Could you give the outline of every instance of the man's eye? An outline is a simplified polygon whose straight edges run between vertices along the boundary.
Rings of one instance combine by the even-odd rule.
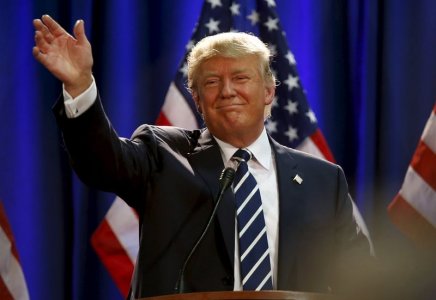
[[[206,86],[214,85],[217,84],[218,80],[214,79],[210,79],[212,80],[207,80],[205,83]]]
[[[241,81],[247,80],[250,78],[248,76],[242,75],[241,76],[237,76],[236,79],[236,80]]]

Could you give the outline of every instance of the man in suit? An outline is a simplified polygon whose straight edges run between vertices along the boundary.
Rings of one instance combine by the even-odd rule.
[[[238,203],[238,194],[246,180],[238,178],[232,188],[226,191],[217,211],[217,218],[192,258],[185,274],[186,291],[202,291],[262,289],[296,290],[321,292],[338,291],[348,284],[347,277],[369,254],[368,242],[354,220],[345,177],[340,167],[278,144],[265,132],[264,121],[269,114],[274,95],[276,82],[269,65],[270,51],[256,36],[240,33],[225,33],[203,39],[193,49],[188,60],[188,86],[207,127],[200,130],[186,130],[178,128],[143,125],[136,130],[130,139],[119,138],[105,115],[92,74],[93,59],[90,44],[85,35],[83,21],[76,22],[73,37],[47,15],[34,21],[36,45],[33,50],[34,57],[64,83],[64,92],[54,109],[73,167],[85,184],[118,194],[138,212],[140,227],[140,247],[130,293],[134,298],[172,293],[184,260],[208,221],[219,187],[218,179],[223,168],[243,161],[249,167],[244,178],[254,184],[246,201],[256,198],[261,204],[245,228],[238,228],[243,221],[238,214],[251,204]],[[259,221],[261,226],[256,238],[246,250],[242,251],[245,242],[242,237],[251,225]],[[244,260],[263,246],[267,246],[257,263],[246,273]],[[261,270],[266,272],[252,289],[248,284]],[[233,157],[240,148],[250,156],[242,159]]]

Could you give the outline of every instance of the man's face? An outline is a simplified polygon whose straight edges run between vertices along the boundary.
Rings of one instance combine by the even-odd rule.
[[[253,55],[249,55],[241,58],[236,58],[214,57],[202,63],[199,69],[197,84],[193,94],[194,99],[205,122],[211,133],[218,138],[236,146],[232,141],[241,139],[253,142],[252,137],[257,138],[263,128],[265,106],[271,103],[274,95],[275,86],[266,84],[260,72],[259,62],[257,57]]]

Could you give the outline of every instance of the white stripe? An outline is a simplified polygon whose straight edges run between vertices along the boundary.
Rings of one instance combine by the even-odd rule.
[[[256,212],[251,218],[249,221],[240,232],[239,234],[239,238],[241,238],[246,231],[250,226],[256,218],[262,211],[262,207],[260,206]]]
[[[261,263],[262,263],[265,258],[269,253],[268,249],[267,249],[260,259],[257,262],[247,274],[243,280],[243,285],[248,281],[251,276],[256,270]]]
[[[264,279],[259,285],[256,289],[256,291],[257,291],[261,290],[270,277],[272,276],[271,271],[270,271]]]
[[[243,254],[240,259],[241,259],[241,263],[249,253],[251,250],[265,233],[266,231],[266,227],[263,228],[263,229],[253,241]]]
[[[135,264],[138,251],[139,247],[139,223],[137,217],[132,208],[127,205],[121,198],[117,197],[114,202],[105,217],[110,227],[127,253],[129,257],[133,264]]]
[[[428,221],[436,228],[436,191],[423,180],[421,176],[413,170],[413,168],[409,166],[408,170],[407,170],[404,182],[400,191],[401,196],[412,206]]]
[[[249,201],[252,197],[259,189],[259,188],[256,184],[256,186],[252,191],[247,197],[242,204],[238,209],[237,211],[237,215],[239,215],[239,214]]]
[[[326,159],[324,155],[323,154],[309,136],[303,140],[303,141],[296,149],[307,153],[323,159]]]
[[[189,129],[196,129],[199,127],[194,113],[191,108],[186,101],[187,101],[180,92],[173,82],[172,82],[167,92],[163,106],[162,111],[172,125]]]
[[[422,139],[429,148],[435,153],[436,153],[436,115],[432,112],[431,116],[427,122],[422,135]]]
[[[14,299],[26,300],[29,299],[28,291],[23,272],[20,264],[11,251],[12,246],[11,242],[1,226],[0,229],[0,275],[8,290]]]
[[[249,174],[248,170],[238,183],[234,189],[235,194],[239,189],[241,186],[245,181],[249,175]]]

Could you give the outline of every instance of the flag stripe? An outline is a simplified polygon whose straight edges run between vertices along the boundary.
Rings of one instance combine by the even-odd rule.
[[[399,192],[388,207],[388,213],[393,223],[407,236],[418,243],[426,245],[430,245],[436,249],[436,157],[435,153],[436,145],[436,120],[435,116],[436,108],[436,102],[430,116],[423,131],[421,138],[415,151],[407,171],[401,188]]]
[[[390,220],[407,236],[411,239],[420,244],[428,246],[429,245],[436,246],[436,231],[434,227],[407,201],[399,194],[398,194],[391,203],[388,208]]]
[[[421,140],[419,143],[411,162],[411,166],[428,185],[434,190],[436,190],[436,154]]]
[[[8,222],[2,203],[0,201],[0,227],[3,231],[4,233],[4,237],[8,240],[10,249],[8,251],[12,252],[15,258],[18,259],[18,252],[16,247],[15,244],[13,235],[12,230]],[[5,252],[0,252],[0,253],[4,253]]]
[[[0,276],[3,283],[6,288],[11,295],[13,299],[28,299],[27,288],[25,282],[24,275],[21,268],[20,264],[16,256],[12,253],[12,249],[13,245],[5,232],[1,226],[0,228]]]
[[[162,126],[170,126],[171,124],[168,119],[162,111],[159,114],[159,115],[156,121],[156,124],[158,124]]]
[[[434,153],[436,153],[436,114],[435,109],[436,111],[436,104],[435,107],[425,127],[422,135],[422,139],[426,144],[433,152]]]
[[[10,299],[29,299],[28,291],[23,272],[19,261],[18,254],[15,244],[14,238],[5,213],[2,203],[0,201],[0,282],[0,299],[7,299],[11,297]]]
[[[436,228],[436,193],[410,166],[407,171],[403,185],[399,193],[405,200],[429,222]]]
[[[127,297],[130,285],[131,277],[133,273],[134,265],[128,255],[124,248],[115,235],[114,232],[105,218],[94,233],[91,239],[91,242],[95,250],[106,268],[115,282],[116,285],[124,297]]]
[[[163,107],[162,106],[162,111],[171,124],[176,124],[176,126],[182,127],[188,129],[194,129],[198,128],[197,121],[193,111],[187,103],[187,102],[174,83],[172,82],[168,90]]]
[[[326,157],[315,143],[310,137],[305,138],[300,145],[296,147],[296,149],[310,154],[320,158],[326,159]]]
[[[5,300],[12,300],[14,299],[9,291],[8,287],[7,287],[2,278],[1,276],[0,278],[0,299]]]
[[[304,139],[301,144],[296,147],[296,149],[310,154],[319,158],[322,158],[331,162],[335,162],[335,160],[328,147],[320,130],[318,129],[314,134]]]
[[[327,160],[331,162],[335,162],[335,160],[332,153],[329,148],[327,143],[320,129],[318,128],[310,137],[310,138],[316,146],[316,147],[320,153],[321,154],[317,157],[322,157]],[[309,151],[308,151],[308,153],[313,153]]]
[[[130,260],[134,263],[136,261],[138,240],[139,236],[139,227],[138,218],[136,214],[133,209],[126,204],[121,198],[117,197],[113,204],[110,208],[106,217],[107,222],[114,232],[114,233],[118,238],[120,243],[124,248],[129,256]]]
[[[91,238],[91,242],[96,252],[114,280],[121,293],[126,297],[128,293],[139,246],[138,238],[139,236],[139,229],[138,218],[134,210],[130,207],[120,198],[116,197],[104,219]]]

